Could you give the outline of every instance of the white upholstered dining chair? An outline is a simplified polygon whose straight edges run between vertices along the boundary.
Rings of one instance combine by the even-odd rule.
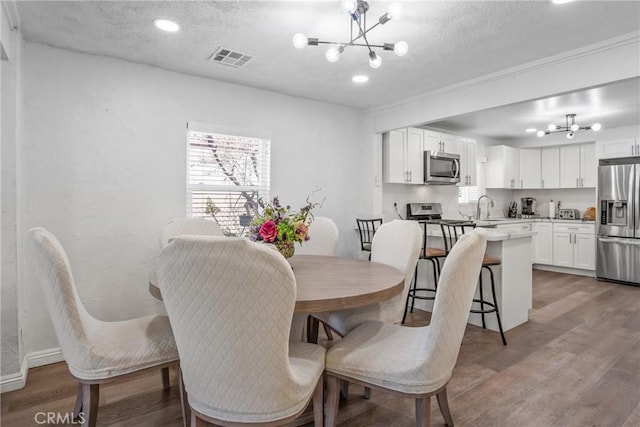
[[[29,260],[42,286],[44,296],[60,346],[69,370],[79,383],[77,399],[73,412],[75,420],[83,413],[83,426],[96,426],[99,395],[99,385],[132,373],[151,368],[162,369],[164,389],[169,389],[169,365],[178,365],[178,354],[168,317],[163,315],[153,315],[124,321],[108,322],[97,320],[87,312],[78,295],[66,253],[56,237],[44,228],[32,228],[28,233],[30,256]]]
[[[315,426],[323,424],[323,392],[324,348],[313,344],[289,342],[289,331],[296,298],[296,284],[292,269],[286,260],[274,250],[243,238],[184,236],[176,239],[160,253],[158,281],[174,332],[181,360],[181,369],[191,411],[192,426],[204,422],[223,426],[244,424],[273,426],[289,422],[301,414],[313,398]]]
[[[296,247],[296,254],[303,255],[312,255],[335,256],[339,235],[339,231],[337,226],[333,220],[327,217],[315,217],[309,228],[308,232],[310,239],[302,243],[302,245]]]
[[[415,399],[416,426],[430,426],[430,397],[435,394],[447,426],[454,426],[448,406],[446,388],[457,360],[486,246],[486,238],[481,229],[462,236],[448,256],[441,273],[430,325],[423,327],[409,327],[381,322],[365,322],[353,330],[327,352],[326,365],[328,394],[327,401],[326,426],[335,427],[339,401],[339,381],[350,382]]]
[[[160,247],[162,248],[166,246],[171,238],[174,238],[183,235],[203,235],[222,236],[223,232],[217,222],[213,220],[202,218],[188,218],[174,218],[162,228],[160,238]]]
[[[327,325],[341,336],[345,335],[360,324],[369,320],[376,320],[393,323],[401,323],[403,315],[405,303],[421,248],[422,238],[422,230],[416,221],[394,220],[380,226],[373,238],[371,252],[371,261],[391,266],[401,271],[404,275],[404,287],[402,292],[387,301],[359,308],[326,313],[320,313],[312,315],[317,319]]]

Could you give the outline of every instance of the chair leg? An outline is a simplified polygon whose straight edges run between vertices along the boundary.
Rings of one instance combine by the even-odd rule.
[[[480,271],[479,283],[480,307],[481,314],[482,324],[483,329],[486,329],[485,317],[484,308],[483,286],[482,273],[482,267]]]
[[[184,384],[180,367],[178,367],[178,378],[180,395],[181,409],[182,416],[183,420],[183,427],[187,427],[190,423],[191,417],[191,412],[186,391]]]
[[[83,397],[82,401],[83,419],[82,427],[95,427],[96,425],[99,402],[99,384],[86,384],[82,383],[82,393]]]
[[[418,265],[419,263],[416,263],[416,264],[413,281],[413,291],[410,311],[412,314],[414,310],[415,298],[416,300],[415,296],[417,287]]]
[[[350,383],[347,381],[342,380],[344,381],[340,381],[340,395],[345,401],[348,400],[349,395]]]
[[[162,375],[163,390],[169,390],[170,388],[170,376],[169,367],[165,367],[161,369]]]
[[[191,419],[190,426],[193,427],[208,427],[208,423],[204,420],[201,419],[194,414],[196,413],[192,413],[191,415]]]
[[[371,388],[369,387],[365,387],[364,390],[364,398],[367,400],[369,400],[371,395]]]
[[[434,281],[434,289],[438,290],[437,289],[438,280],[439,274],[439,263],[436,258],[434,259],[430,259],[430,260],[432,264]]]
[[[336,427],[338,409],[339,407],[339,379],[330,375],[327,375],[327,398],[325,416],[325,427]]]
[[[318,344],[319,321],[312,316],[308,316],[307,321],[307,342],[309,343]]]
[[[415,290],[417,286],[417,280],[418,266],[416,265],[413,281],[409,291],[407,294],[407,299],[406,297],[404,312],[401,324],[404,324],[406,320],[407,313],[409,308],[409,299],[412,298],[411,309],[411,313],[413,313],[413,307],[415,300]],[[412,291],[413,289],[413,293],[412,295]]]
[[[83,387],[81,383],[78,383],[77,397],[74,406],[72,413],[73,419],[74,421],[78,419],[81,411],[82,413],[83,395]]]
[[[328,340],[333,340],[333,337],[332,332],[328,325],[327,324],[323,324],[323,326],[325,333],[327,336]]]
[[[313,399],[314,427],[322,427],[324,419],[324,385],[322,375],[318,381],[314,392]]]
[[[503,345],[507,345],[506,338],[505,338],[501,322],[496,295],[495,290],[495,285],[493,272],[491,268],[486,268],[488,269],[490,273],[491,285],[492,296],[495,307],[495,310],[497,318],[498,325],[502,340],[503,344]]]
[[[446,388],[444,388],[439,392],[437,393],[436,397],[442,414],[446,424],[449,427],[453,427],[454,425],[452,417],[449,409]]]
[[[416,418],[416,427],[430,427],[430,396],[425,398],[415,400]]]

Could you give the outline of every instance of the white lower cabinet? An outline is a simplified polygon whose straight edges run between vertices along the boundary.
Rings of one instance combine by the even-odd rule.
[[[557,266],[581,269],[595,270],[595,237],[593,224],[577,224],[553,223],[553,265]]]
[[[549,222],[537,222],[533,224],[533,230],[537,233],[533,238],[533,256],[532,262],[536,264],[542,264],[553,265],[553,224]]]

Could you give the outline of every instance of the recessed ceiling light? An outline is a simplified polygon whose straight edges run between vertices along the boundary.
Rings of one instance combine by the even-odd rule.
[[[551,1],[555,4],[563,4],[568,3],[574,1],[572,0],[553,0]]]
[[[352,77],[352,81],[355,83],[364,83],[368,82],[369,78],[368,76],[362,75],[356,75]]]
[[[155,26],[160,29],[164,31],[171,32],[177,32],[179,29],[179,25],[173,21],[165,19],[159,18],[153,20]]]
[[[535,128],[528,128],[527,127],[526,132],[531,133],[535,132],[538,130]]]

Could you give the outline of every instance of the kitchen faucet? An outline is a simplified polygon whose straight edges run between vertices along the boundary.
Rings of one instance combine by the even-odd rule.
[[[480,203],[483,198],[487,198],[489,200],[488,207],[493,207],[495,206],[493,200],[486,194],[479,197],[477,203],[476,220],[480,220],[481,212],[481,205]],[[487,218],[489,218],[490,214],[489,209],[487,209]]]

